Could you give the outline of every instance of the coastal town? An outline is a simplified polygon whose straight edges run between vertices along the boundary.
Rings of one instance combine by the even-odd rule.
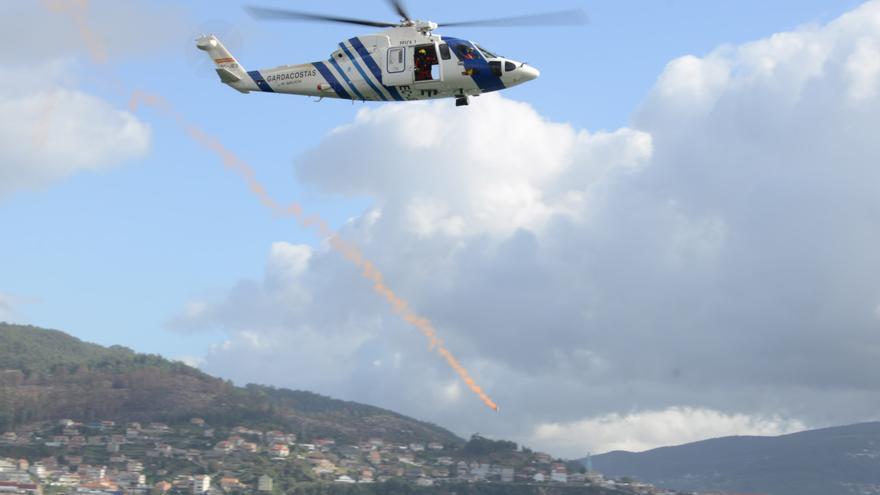
[[[680,494],[630,479],[607,479],[583,464],[554,459],[551,455],[522,448],[511,442],[495,442],[475,435],[467,445],[445,445],[438,442],[401,444],[373,437],[354,443],[337,442],[335,438],[299,438],[296,434],[275,429],[264,430],[247,426],[222,427],[213,425],[195,416],[179,424],[99,421],[84,423],[68,419],[22,425],[0,435],[0,493],[29,495],[58,494],[152,494],[179,494],[208,495],[259,493],[273,494],[296,493],[298,487],[314,485],[364,484],[394,482],[420,487],[475,483],[602,487],[621,493],[652,495],[675,495]]]

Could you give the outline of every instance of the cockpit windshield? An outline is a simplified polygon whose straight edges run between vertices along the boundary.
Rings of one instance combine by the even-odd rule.
[[[493,58],[499,58],[499,56],[482,47],[483,46],[476,45],[479,50],[483,53],[484,57],[488,59]]]

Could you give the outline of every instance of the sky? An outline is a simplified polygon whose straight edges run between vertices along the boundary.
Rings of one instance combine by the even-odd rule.
[[[82,339],[183,360],[224,378],[308,390],[385,407],[448,427],[463,437],[478,432],[571,458],[616,449],[638,450],[729,434],[770,434],[877,419],[880,363],[880,238],[880,140],[880,1],[546,1],[540,9],[584,8],[591,23],[579,27],[463,28],[447,33],[540,68],[541,78],[456,108],[453,103],[356,103],[272,94],[240,94],[218,82],[192,41],[201,32],[217,33],[248,70],[325,59],[341,39],[371,32],[357,27],[256,22],[233,2],[45,0],[0,3],[0,44],[9,47],[0,74],[0,304],[0,320],[61,329]],[[243,160],[278,203],[295,202],[321,218],[381,270],[385,284],[431,327],[501,411],[497,414],[482,404],[418,331],[393,311],[369,280],[318,231],[267,210],[239,174],[179,125],[182,119]],[[416,16],[442,22],[530,13],[502,2],[435,4],[413,0],[409,6]],[[394,21],[384,2],[334,2],[320,6],[327,13]],[[148,104],[130,105],[134,91],[162,97],[174,114]],[[306,3],[266,1],[266,5],[311,9]]]

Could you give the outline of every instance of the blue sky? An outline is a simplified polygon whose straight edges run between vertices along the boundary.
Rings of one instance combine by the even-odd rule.
[[[33,301],[20,307],[23,321],[65,330],[87,340],[169,355],[199,355],[217,336],[185,336],[165,330],[165,323],[191,295],[208,294],[244,275],[261,272],[267,245],[274,241],[315,242],[315,237],[286,220],[272,218],[247,192],[238,178],[223,170],[218,159],[183,135],[172,121],[146,109],[138,116],[152,126],[153,141],[147,157],[104,173],[78,175],[36,192],[20,192],[0,204],[0,220],[11,241],[1,244],[3,290]],[[859,3],[855,1],[702,2],[671,1],[580,2],[553,1],[540,4],[544,11],[583,7],[591,17],[589,26],[549,28],[460,28],[449,35],[471,39],[512,58],[528,61],[543,71],[539,81],[508,90],[508,97],[529,102],[549,119],[595,130],[625,126],[665,65],[676,56],[705,53],[718,46],[759,38],[808,23],[826,21]],[[255,94],[245,96],[232,92],[194,65],[185,50],[195,50],[186,34],[217,26],[239,33],[243,47],[235,54],[248,69],[323,59],[341,39],[368,31],[358,27],[255,22],[235,3],[202,2],[171,3],[184,21],[172,34],[155,25],[163,50],[130,60],[112,60],[96,70],[84,45],[76,53],[77,76],[89,90],[125,107],[129,94],[108,90],[106,79],[119,78],[126,88],[141,88],[164,96],[194,123],[209,131],[251,164],[276,197],[295,199],[337,223],[364,210],[366,200],[325,197],[296,183],[291,162],[333,128],[349,120],[361,105],[329,100],[316,105],[305,98]],[[535,10],[490,2],[470,4],[411,2],[412,15],[438,20],[515,15]],[[381,2],[336,2],[323,7],[326,12],[380,20],[394,20],[394,14]],[[311,6],[280,2],[306,11]],[[504,143],[487,143],[503,153]]]
[[[199,332],[169,327],[190,301],[229,300],[243,281],[263,278],[271,246],[278,241],[317,246],[316,236],[287,219],[274,218],[249,192],[239,177],[224,168],[219,158],[190,139],[172,120],[151,108],[140,107],[135,118],[149,125],[150,139],[146,150],[103,170],[81,172],[0,195],[0,293],[12,301],[14,321],[61,329],[85,340],[173,357],[203,357],[235,333],[215,322]],[[332,194],[330,181],[304,184],[297,181],[293,164],[307,169],[315,164],[303,154],[326,148],[332,130],[352,122],[363,107],[381,113],[383,105],[325,100],[317,104],[303,97],[262,94],[240,95],[193,65],[194,36],[205,27],[238,32],[244,43],[234,53],[248,70],[324,59],[340,40],[371,30],[345,26],[255,22],[236,3],[206,1],[183,2],[91,3],[88,20],[112,52],[107,63],[95,64],[68,16],[45,9],[37,2],[3,3],[0,24],[25,31],[56,25],[63,47],[34,48],[33,59],[17,60],[12,66],[24,80],[4,92],[11,102],[29,95],[28,78],[45,79],[43,61],[64,60],[62,72],[51,76],[57,85],[100,98],[119,110],[126,110],[133,88],[164,96],[189,121],[216,137],[253,167],[272,195],[282,201],[296,200],[337,227],[373,208],[375,195]],[[418,17],[439,21],[524,14],[534,11],[584,7],[591,19],[589,26],[552,28],[459,28],[443,34],[474,40],[496,52],[539,67],[540,79],[504,92],[508,100],[528,103],[543,120],[594,132],[630,127],[637,112],[649,122],[655,103],[645,106],[667,64],[684,55],[703,57],[726,45],[736,46],[808,25],[824,26],[862,1],[685,1],[681,0],[585,2],[550,0],[539,5],[511,7],[509,2],[433,3],[412,0],[408,7]],[[377,20],[395,19],[383,2],[345,2],[322,4],[316,10]],[[504,158],[512,143],[488,139],[482,144]],[[451,415],[459,432],[482,425]],[[293,1],[266,4],[313,10],[312,5]],[[399,155],[391,145],[385,150],[391,162]],[[459,112],[471,112],[483,102],[479,99]],[[225,369],[236,380],[255,378]],[[271,374],[255,377],[272,383]],[[223,375],[224,367],[208,368]],[[386,136],[373,133],[374,142]],[[634,410],[631,403],[619,411]]]

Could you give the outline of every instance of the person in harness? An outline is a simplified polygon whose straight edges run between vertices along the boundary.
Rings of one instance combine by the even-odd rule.
[[[432,80],[432,66],[438,63],[437,57],[433,47],[420,47],[416,49],[415,58],[415,81],[425,81]]]

